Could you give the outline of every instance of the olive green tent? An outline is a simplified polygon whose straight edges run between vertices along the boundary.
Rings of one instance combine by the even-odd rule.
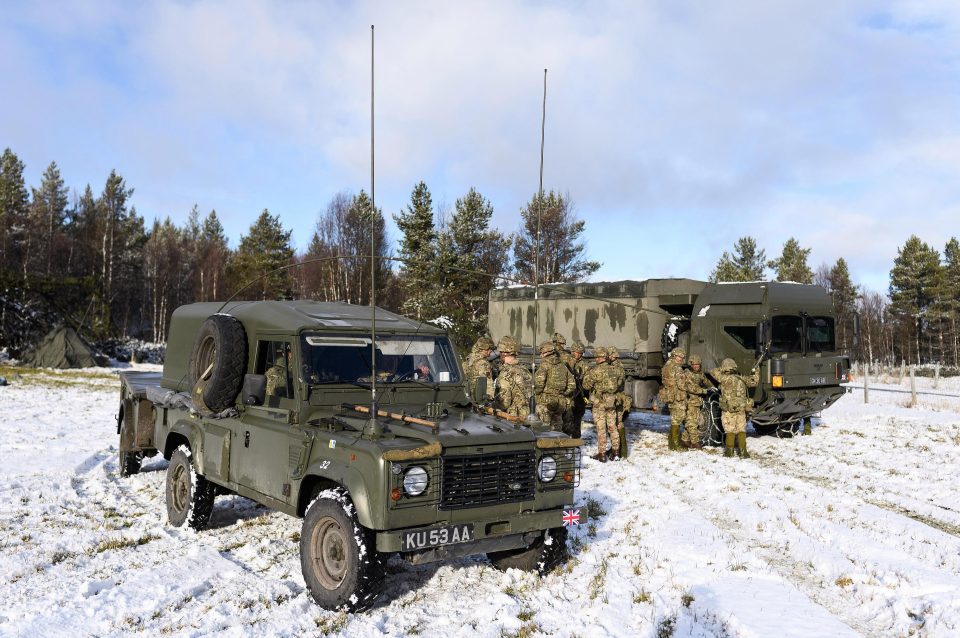
[[[109,365],[107,358],[95,352],[77,333],[74,329],[68,326],[60,326],[55,328],[49,333],[29,352],[24,356],[23,364],[35,367],[66,368],[79,368]]]

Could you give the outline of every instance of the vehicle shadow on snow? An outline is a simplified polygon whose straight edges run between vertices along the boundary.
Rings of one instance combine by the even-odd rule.
[[[271,514],[273,510],[244,497],[236,495],[221,495],[216,498],[211,516],[206,528],[212,530],[226,528],[246,520],[254,519],[266,515]]]

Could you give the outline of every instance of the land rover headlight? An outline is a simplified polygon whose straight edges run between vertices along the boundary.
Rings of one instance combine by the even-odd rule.
[[[419,466],[412,466],[405,472],[403,480],[403,487],[405,492],[410,496],[419,496],[424,492],[428,484],[428,475],[425,469]]]
[[[550,482],[556,477],[557,471],[557,462],[553,456],[545,455],[541,459],[538,465],[538,476],[541,482]]]

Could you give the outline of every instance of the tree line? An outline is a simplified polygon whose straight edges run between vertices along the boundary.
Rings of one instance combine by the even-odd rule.
[[[853,283],[846,260],[841,257],[832,266],[824,263],[812,270],[807,262],[811,249],[802,247],[796,239],[790,238],[784,243],[779,257],[769,260],[754,237],[742,237],[735,244],[732,252],[724,251],[710,276],[711,282],[767,280],[767,269],[771,269],[777,281],[820,284],[830,292],[837,320],[836,334],[839,347],[857,360],[890,364],[946,363],[960,366],[960,334],[957,320],[960,313],[960,243],[952,236],[941,252],[912,234],[899,249],[890,272],[890,282],[886,294]],[[854,322],[859,322],[860,339],[855,343]]]
[[[377,306],[449,327],[457,344],[464,349],[485,331],[487,293],[503,277],[532,282],[537,219],[540,212],[540,281],[579,281],[595,272],[601,265],[586,258],[583,221],[576,218],[569,195],[551,192],[533,196],[521,211],[520,227],[508,235],[490,226],[494,207],[475,187],[456,200],[452,210],[438,209],[425,182],[414,186],[408,205],[393,216],[402,235],[395,253],[387,233],[384,214],[362,190],[355,195],[345,191],[334,195],[318,217],[305,252],[294,251],[291,230],[284,227],[279,216],[264,209],[232,250],[215,209],[204,216],[195,205],[184,224],[178,226],[167,217],[148,226],[131,202],[135,190],[113,169],[98,194],[89,184],[80,193],[67,188],[55,161],[47,167],[37,188],[26,187],[23,162],[8,148],[0,156],[0,346],[18,355],[57,322],[66,321],[93,342],[127,337],[163,342],[175,307],[199,301],[306,298],[368,305],[371,291],[371,237],[376,248],[374,260]]]

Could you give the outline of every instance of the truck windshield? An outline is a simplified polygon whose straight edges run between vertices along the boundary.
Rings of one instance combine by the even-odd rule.
[[[456,383],[461,380],[452,348],[446,336],[378,335],[376,349],[378,382],[407,382]],[[370,338],[354,334],[304,333],[301,338],[304,379],[311,384],[371,382]]]
[[[799,353],[803,351],[803,319],[799,316],[773,316],[771,323],[771,341],[770,350],[773,352],[780,352]]]
[[[806,319],[808,350],[814,352],[835,351],[834,323],[834,319],[830,317],[815,316],[811,316]]]

